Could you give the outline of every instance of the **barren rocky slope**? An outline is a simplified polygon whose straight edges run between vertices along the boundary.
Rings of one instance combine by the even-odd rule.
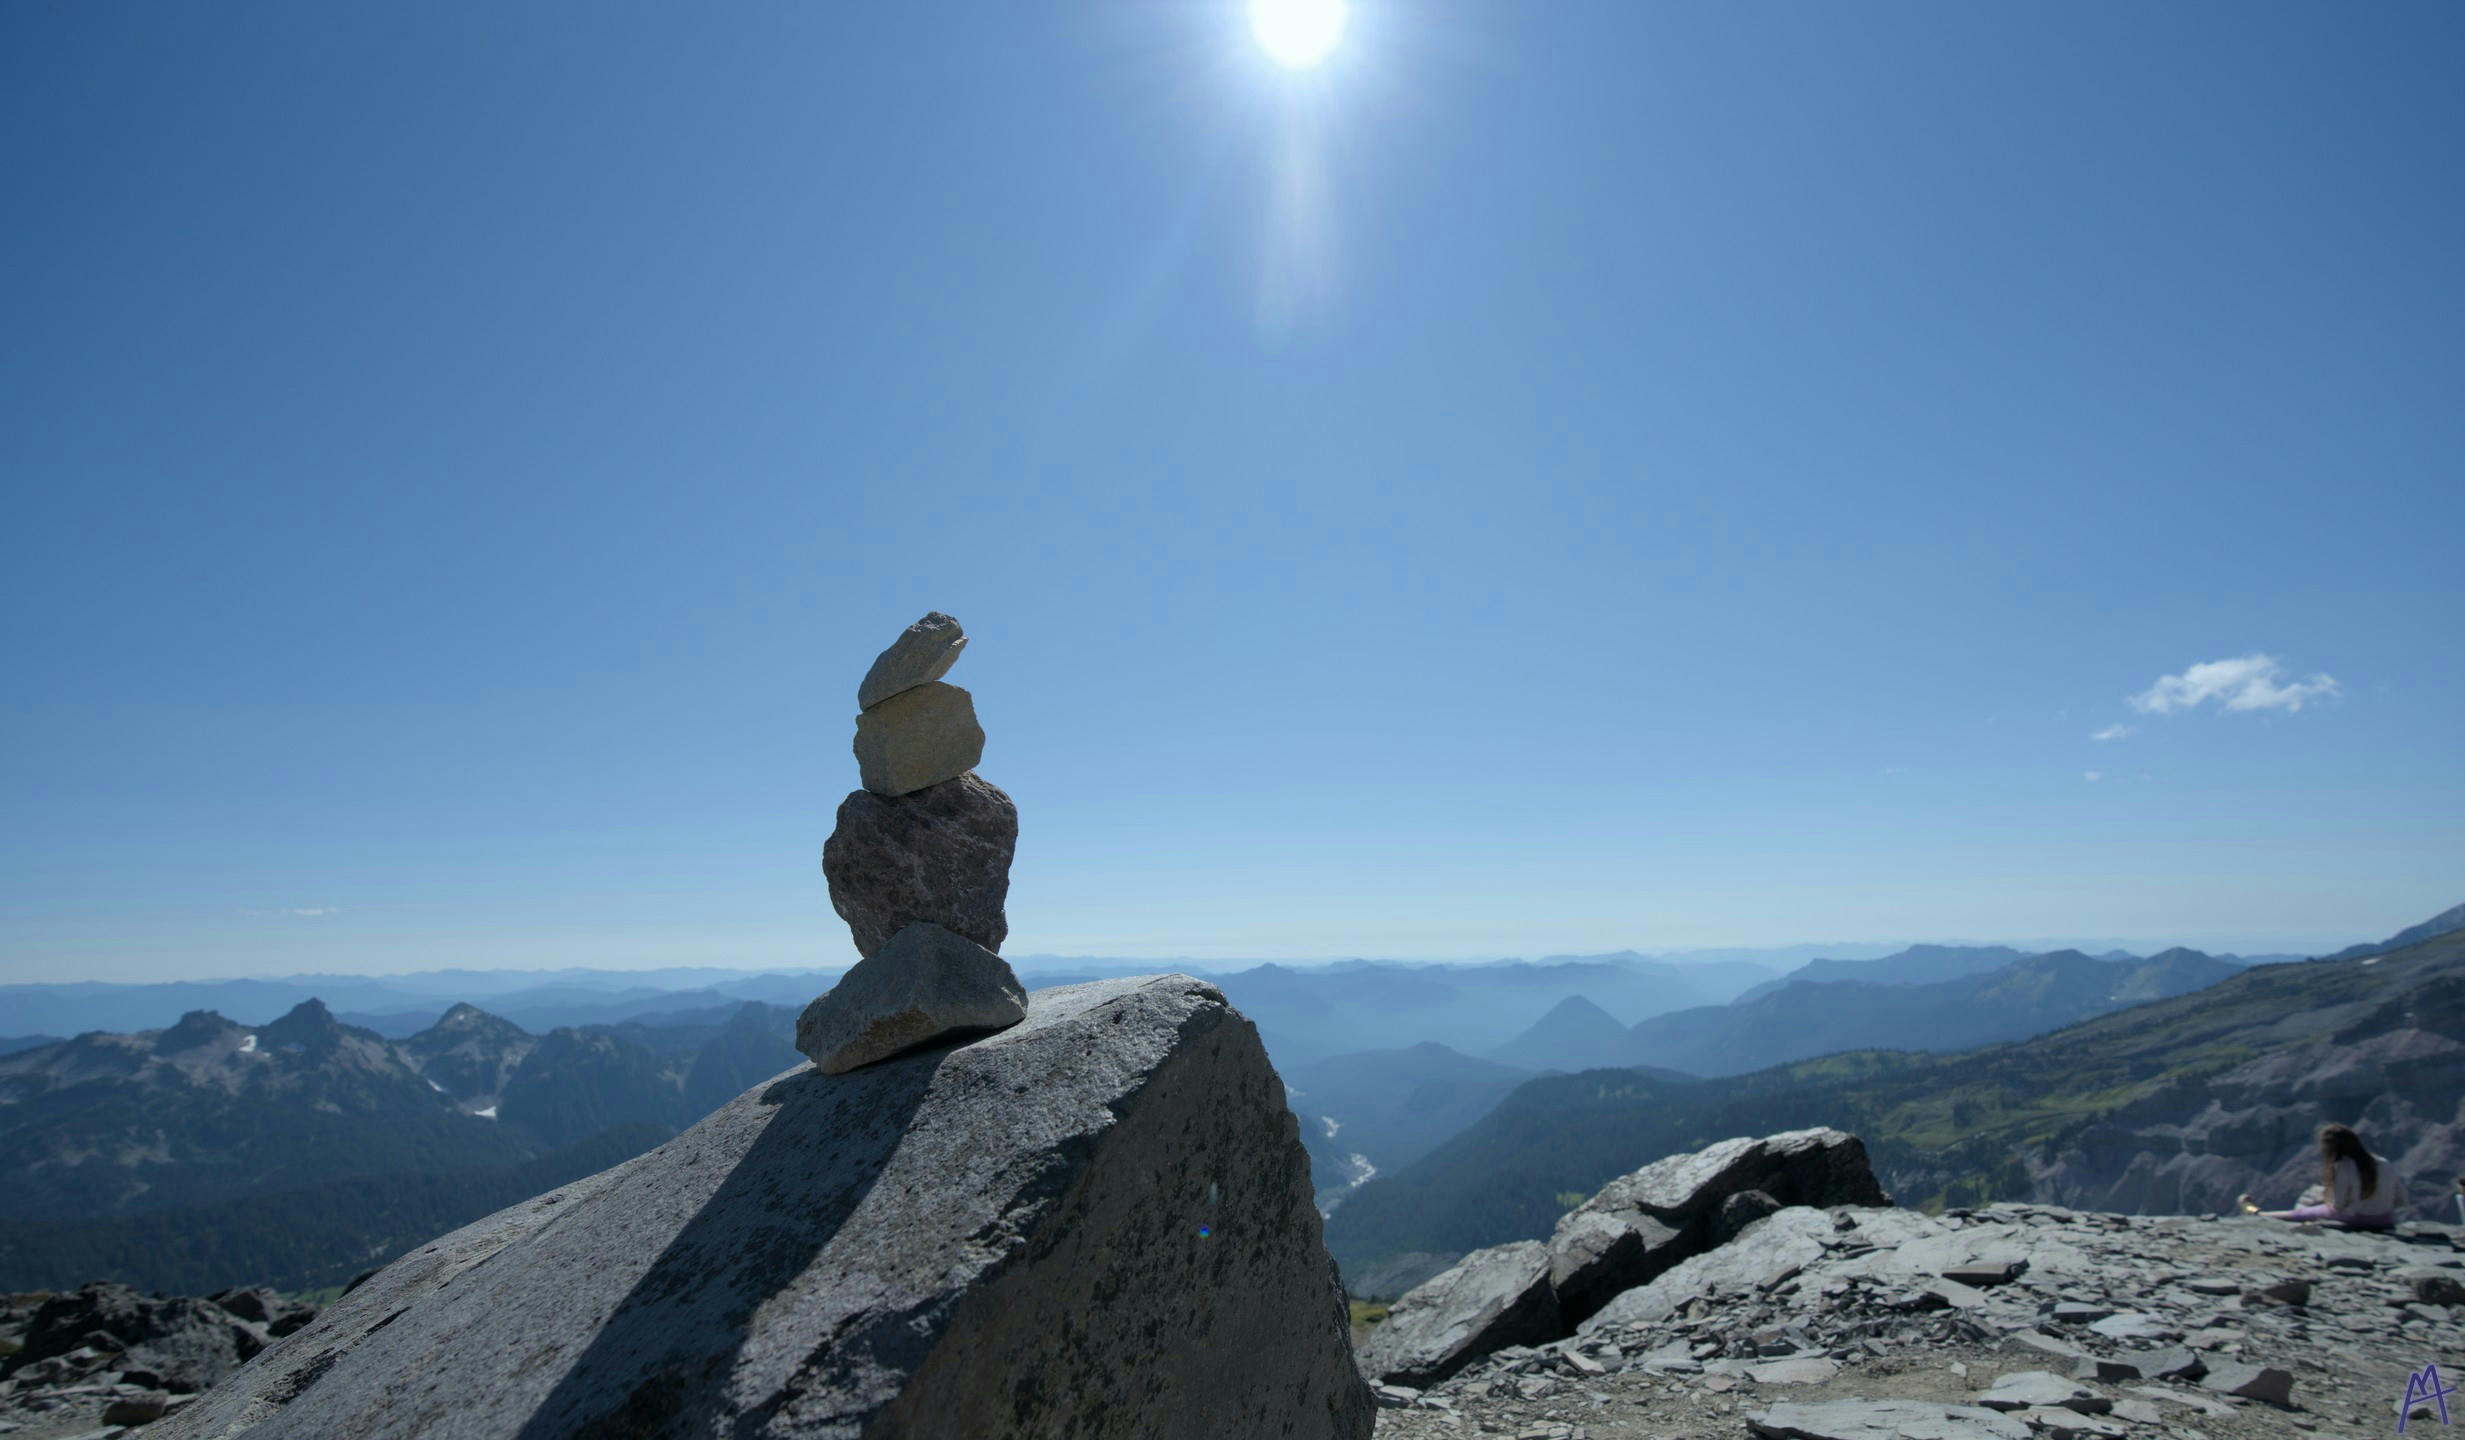
[[[2411,1374],[2465,1353],[2465,1235],[2448,1225],[2408,1224],[2395,1234],[2357,1234],[2250,1218],[2137,1217],[2001,1203],[1935,1217],[1890,1207],[1787,1208],[1614,1302],[1562,1342],[1495,1352],[1426,1391],[1381,1385],[1380,1437],[1514,1436],[1526,1440],[1686,1440],[1754,1436],[1834,1440],[2015,1440],[2121,1436],[2157,1440],[2390,1435]],[[2438,1415],[2426,1407],[2406,1431],[2436,1432]]]
[[[60,1295],[37,1293],[0,1297],[0,1435],[19,1440],[123,1431],[175,1412],[271,1344],[315,1319],[318,1310],[261,1288],[224,1291],[208,1298],[145,1296],[123,1286],[97,1282]]]

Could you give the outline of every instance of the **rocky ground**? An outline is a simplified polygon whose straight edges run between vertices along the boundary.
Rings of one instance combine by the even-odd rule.
[[[2409,1377],[2428,1364],[2465,1376],[2465,1236],[2453,1227],[2409,1224],[2393,1234],[2361,1234],[2248,1217],[2139,1217],[2003,1204],[1933,1217],[1903,1209],[1790,1207],[1613,1302],[1564,1341],[1496,1351],[1425,1391],[1381,1385],[1380,1440],[1493,1434],[1527,1440],[1628,1440],[1755,1436],[1795,1440],[2068,1440],[2072,1437],[2282,1437],[2394,1435]],[[2441,1430],[2437,1409],[2420,1406],[2407,1435]]]
[[[268,1345],[313,1321],[319,1311],[264,1289],[226,1290],[210,1298],[145,1296],[125,1286],[97,1283],[63,1294],[38,1293],[0,1296],[0,1435],[10,1440],[108,1440],[173,1414]]]

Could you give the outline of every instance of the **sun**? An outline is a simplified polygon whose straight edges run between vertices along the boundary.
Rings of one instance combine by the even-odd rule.
[[[1347,0],[1248,0],[1248,14],[1254,37],[1265,52],[1280,65],[1294,69],[1313,67],[1325,59],[1341,41],[1348,16]]]

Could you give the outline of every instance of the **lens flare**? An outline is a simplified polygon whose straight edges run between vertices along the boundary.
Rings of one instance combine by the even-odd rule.
[[[1248,14],[1253,34],[1262,49],[1276,62],[1288,68],[1307,68],[1319,64],[1335,49],[1342,37],[1348,17],[1347,0],[1248,0]]]

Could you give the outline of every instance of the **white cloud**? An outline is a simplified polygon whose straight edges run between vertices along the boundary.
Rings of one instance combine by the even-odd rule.
[[[2133,727],[2127,724],[2117,723],[2106,727],[2091,734],[2089,738],[2093,741],[2106,742],[2118,740],[2127,736],[2133,732]]]
[[[2215,700],[2228,711],[2278,710],[2299,711],[2308,702],[2333,698],[2341,694],[2341,685],[2323,672],[2304,680],[2288,681],[2280,662],[2265,653],[2195,664],[2180,674],[2163,676],[2145,692],[2127,698],[2130,705],[2142,713],[2169,714]]]
[[[2084,780],[2091,783],[2099,782],[2104,778],[2103,772],[2095,770],[2083,771]]]
[[[294,908],[288,913],[300,917],[321,917],[339,913],[338,908],[328,907],[318,907],[314,908]]]

